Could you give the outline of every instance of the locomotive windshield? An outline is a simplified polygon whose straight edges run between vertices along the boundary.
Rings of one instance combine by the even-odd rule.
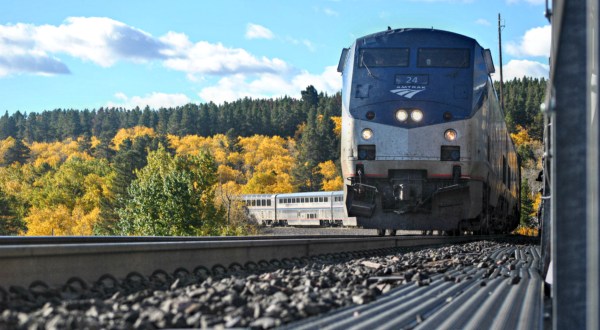
[[[404,67],[408,66],[409,60],[409,48],[366,48],[360,50],[359,61],[359,66],[368,68],[373,67]]]
[[[420,48],[418,50],[417,63],[418,67],[434,67],[457,68],[468,68],[470,61],[470,54],[469,49],[460,49],[438,48]]]

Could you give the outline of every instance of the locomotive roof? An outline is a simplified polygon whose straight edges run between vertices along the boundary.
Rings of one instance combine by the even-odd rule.
[[[423,28],[401,28],[397,29],[391,29],[367,35],[356,39],[356,44],[362,43],[370,39],[378,38],[387,36],[400,34],[405,33],[410,33],[408,34],[416,33],[420,33],[437,34],[450,36],[456,38],[468,39],[473,42],[478,43],[475,39],[458,33],[430,28],[431,29]]]

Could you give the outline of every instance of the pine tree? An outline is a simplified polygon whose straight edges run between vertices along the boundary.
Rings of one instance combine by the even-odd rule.
[[[15,199],[10,197],[6,195],[2,189],[0,189],[0,236],[15,235],[20,234],[18,233],[27,230],[25,223],[22,218],[19,217],[17,212],[13,211],[13,207],[17,204]]]
[[[522,226],[529,227],[531,226],[531,214],[533,211],[533,201],[531,195],[531,191],[528,180],[525,178],[521,184],[521,206],[520,223]]]
[[[15,163],[24,164],[29,158],[30,149],[19,139],[15,139],[13,145],[6,150],[3,161],[3,165],[9,165]]]
[[[294,177],[295,184],[299,187],[301,191],[317,191],[321,185],[321,179],[319,171],[317,169],[321,157],[320,148],[317,138],[318,137],[317,126],[317,118],[316,109],[312,108],[310,111],[307,118],[306,124],[303,128],[298,145],[298,153],[296,167],[294,168],[292,173]]]
[[[17,138],[17,129],[15,121],[13,116],[9,116],[8,111],[6,111],[4,115],[0,118],[0,140],[3,140],[9,137]]]

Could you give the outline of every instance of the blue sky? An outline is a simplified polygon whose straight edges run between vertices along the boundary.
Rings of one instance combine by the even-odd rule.
[[[342,47],[347,47],[358,37],[388,28],[427,27],[452,31],[475,38],[484,47],[493,49],[495,65],[499,66],[498,52],[497,15],[501,13],[504,26],[502,37],[504,73],[505,79],[524,76],[547,77],[550,42],[550,25],[544,16],[545,0],[308,0],[301,1],[249,0],[190,1],[178,0],[104,0],[100,1],[82,0],[5,0],[0,3],[0,113],[20,111],[29,113],[59,108],[88,109],[110,106],[129,108],[148,105],[152,108],[176,106],[188,103],[225,102],[245,97],[268,98],[286,95],[297,98],[307,85],[314,85],[317,90],[331,94],[341,90],[341,76],[335,71]]]

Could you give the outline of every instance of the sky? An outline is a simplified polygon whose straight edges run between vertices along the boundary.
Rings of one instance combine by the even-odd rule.
[[[485,48],[491,48],[497,71],[492,78],[499,81],[498,30],[498,13],[502,18],[503,75],[505,80],[523,77],[548,77],[548,60],[550,49],[550,24],[544,16],[545,0],[266,0],[60,0],[0,0],[0,114],[17,112],[28,113],[57,109],[96,109],[103,107],[143,108],[147,105],[154,109],[210,102],[220,104],[246,97],[255,98],[300,97],[300,92],[310,85],[330,95],[341,90],[341,75],[336,70],[342,48],[349,46],[359,37],[391,28],[432,28],[451,31],[474,38]]]

